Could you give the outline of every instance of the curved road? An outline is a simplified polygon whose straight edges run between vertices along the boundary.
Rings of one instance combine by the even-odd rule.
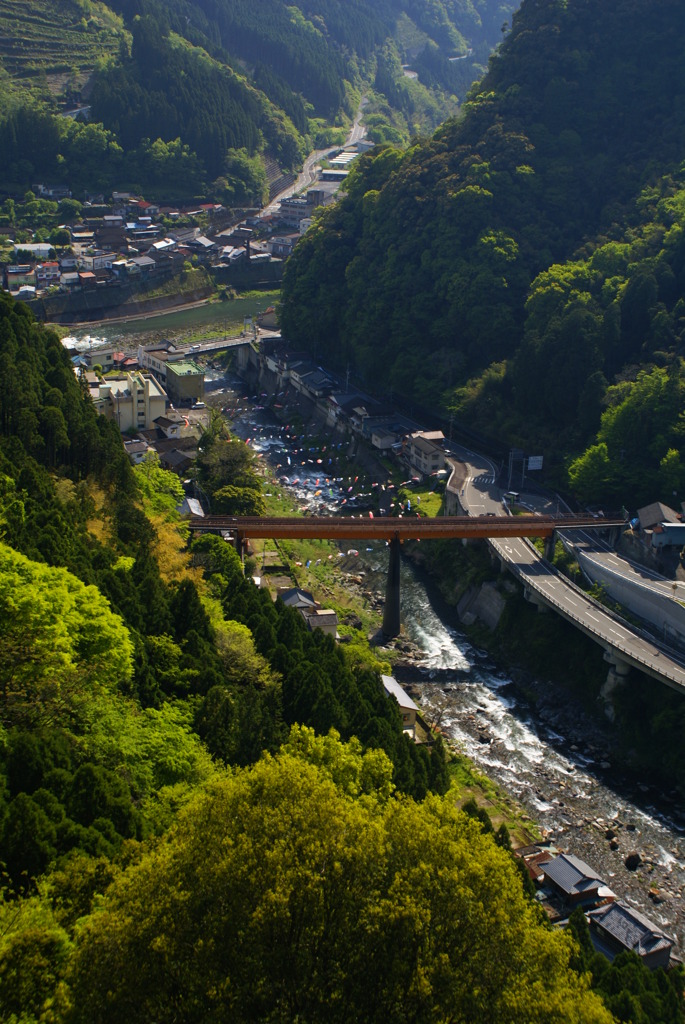
[[[295,182],[273,198],[269,205],[261,211],[261,216],[277,214],[281,200],[298,194],[313,184],[318,179],[318,164],[330,155],[339,152],[341,148],[339,145],[320,150],[313,151],[306,159],[302,169]],[[363,139],[367,131],[361,123],[363,109],[366,104],[366,98],[363,97],[353,123],[351,127],[344,145],[349,146]]]
[[[647,588],[664,597],[672,599],[676,593],[679,599],[685,598],[685,583],[667,579],[655,572],[626,558],[619,557],[610,546],[597,537],[579,529],[567,535],[569,541],[589,559],[604,567],[619,573],[634,585]]]
[[[541,558],[534,546],[525,540],[509,539],[489,541],[498,555],[523,582],[524,586],[602,645],[608,653],[609,661],[615,654],[617,661],[632,665],[680,690],[685,690],[685,659],[667,648],[633,631],[620,619],[607,611],[562,576],[546,561]],[[471,515],[501,515],[505,508],[502,501],[503,491],[496,485],[497,467],[487,458],[453,443],[451,451],[466,467],[466,476],[462,487],[456,492],[464,511]]]

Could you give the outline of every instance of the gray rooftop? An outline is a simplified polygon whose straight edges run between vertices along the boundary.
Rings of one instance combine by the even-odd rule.
[[[393,696],[397,701],[398,705],[402,708],[413,710],[418,710],[417,706],[404,690],[400,684],[391,676],[385,675],[381,675],[381,679],[387,696]]]
[[[600,925],[603,930],[627,949],[642,955],[673,946],[673,940],[656,925],[643,915],[620,901],[590,912],[589,916]]]
[[[570,854],[561,854],[554,859],[541,865],[544,874],[560,888],[569,895],[576,895],[595,891],[603,882],[594,869],[578,858]]]
[[[680,522],[678,515],[673,509],[660,502],[655,502],[640,509],[637,514],[640,522],[641,529],[646,530],[650,529],[663,522],[674,523]]]
[[[287,606],[295,608],[309,608],[316,609],[317,603],[310,592],[297,588],[291,588],[282,592],[278,595]]]

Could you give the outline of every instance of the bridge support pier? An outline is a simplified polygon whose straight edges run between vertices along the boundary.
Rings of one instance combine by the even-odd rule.
[[[538,613],[545,613],[549,610],[549,606],[545,603],[543,599],[538,596],[538,594],[529,587],[525,586],[524,589],[524,599],[536,607]]]
[[[600,691],[600,697],[604,702],[604,712],[611,722],[615,720],[615,709],[613,701],[613,696],[623,685],[631,670],[631,666],[625,662],[612,650],[605,650],[603,659],[609,663],[609,668],[606,680]]]
[[[554,533],[544,539],[544,556],[548,561],[552,562],[554,558],[556,538],[556,534]]]
[[[385,637],[397,637],[400,632],[400,540],[396,534],[389,542],[389,561],[384,612],[383,618],[382,631]]]

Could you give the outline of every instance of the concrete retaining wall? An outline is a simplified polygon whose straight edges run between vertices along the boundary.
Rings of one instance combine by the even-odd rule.
[[[685,641],[685,606],[671,595],[657,593],[644,585],[627,580],[618,573],[596,562],[583,552],[576,549],[576,555],[582,570],[589,579],[604,586],[608,595],[620,604],[653,625],[668,638]]]

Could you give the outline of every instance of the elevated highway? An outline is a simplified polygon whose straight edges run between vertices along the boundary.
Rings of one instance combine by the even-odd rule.
[[[685,657],[646,632],[637,629],[593,599],[563,576],[538,551],[528,540],[513,536],[503,539],[493,535],[489,540],[490,545],[505,567],[520,579],[527,598],[542,608],[552,608],[604,648],[604,657],[610,666],[606,694],[633,667],[681,692],[685,692]],[[464,510],[472,513],[475,520],[498,518],[505,509],[502,500],[502,490],[496,486],[497,469],[488,458],[455,446],[454,455],[466,469],[465,478],[459,486],[455,481],[457,473],[452,474],[448,486]],[[595,527],[616,525],[608,520],[593,520]],[[539,531],[526,536],[543,536]],[[555,518],[534,516],[533,519]]]

